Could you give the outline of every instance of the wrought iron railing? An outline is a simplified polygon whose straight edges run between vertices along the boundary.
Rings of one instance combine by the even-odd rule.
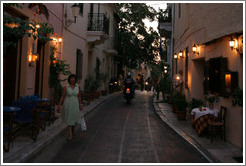
[[[88,31],[102,31],[106,33],[108,36],[109,32],[109,18],[108,20],[104,13],[100,13],[89,13],[88,16]]]

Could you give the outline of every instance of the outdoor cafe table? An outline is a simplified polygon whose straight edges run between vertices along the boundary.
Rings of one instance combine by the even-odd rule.
[[[194,126],[195,129],[199,137],[201,135],[203,131],[207,128],[209,122],[213,119],[217,118],[219,113],[219,110],[217,109],[210,109],[207,107],[202,107],[202,109],[196,108],[192,109],[191,113],[192,117],[191,121]]]
[[[12,139],[13,126],[14,120],[14,116],[15,112],[19,111],[22,109],[18,107],[4,106],[3,107],[3,115],[8,121],[6,125],[8,125],[3,127],[5,132],[6,130],[7,132],[7,148],[3,143],[3,146],[4,150],[8,152],[10,148],[10,144],[13,140]]]

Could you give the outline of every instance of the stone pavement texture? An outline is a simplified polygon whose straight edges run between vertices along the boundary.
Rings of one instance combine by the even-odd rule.
[[[154,101],[154,105],[156,113],[157,113],[162,120],[164,122],[167,124],[174,130],[183,138],[192,145],[210,161],[210,162],[215,163],[239,163],[232,157],[238,157],[242,156],[243,153],[242,149],[240,149],[234,146],[228,142],[224,142],[220,137],[216,137],[214,138],[212,143],[211,144],[210,139],[203,135],[204,136],[198,136],[195,130],[192,126],[190,120],[191,119],[186,118],[186,120],[178,120],[176,114],[177,113],[172,112],[172,108],[168,103],[164,102],[163,101],[162,95],[160,92],[159,99],[160,100],[157,100],[155,95]]]
[[[238,162],[232,158],[235,156],[241,156],[243,151],[239,149],[230,144],[219,139],[214,139],[214,143],[210,143],[210,140],[205,137],[198,137],[195,131],[192,127],[189,120],[185,120],[181,121],[177,119],[176,114],[172,112],[172,109],[170,105],[166,103],[162,103],[163,99],[161,97],[162,95],[160,94],[160,100],[156,100],[156,96],[154,99],[154,107],[156,112],[162,120],[166,123],[182,137],[189,143],[191,144],[211,162],[232,163],[236,163]],[[60,114],[55,113],[58,118],[54,123],[49,126],[47,126],[45,131],[41,131],[38,136],[37,141],[35,142],[27,137],[17,137],[14,141],[13,146],[11,146],[10,152],[3,152],[2,161],[3,164],[8,163],[22,163],[27,161],[38,154],[43,148],[47,146],[51,143],[55,141],[60,135],[64,134],[64,132],[67,128],[62,122]],[[97,99],[92,102],[87,106],[85,105],[81,115],[85,115],[91,111],[102,103],[106,100],[114,96],[116,94],[109,94],[106,96],[101,96]]]

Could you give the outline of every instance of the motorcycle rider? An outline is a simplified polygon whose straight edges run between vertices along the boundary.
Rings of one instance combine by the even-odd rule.
[[[134,87],[135,81],[132,79],[131,74],[129,71],[126,78],[124,81],[125,88],[127,84],[128,87],[129,85],[129,87],[132,91],[133,93],[133,98],[135,95],[135,91]],[[126,92],[126,88],[124,90],[124,95]]]

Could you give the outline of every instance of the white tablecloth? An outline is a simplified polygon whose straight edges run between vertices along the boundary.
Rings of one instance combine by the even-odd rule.
[[[202,116],[207,114],[211,114],[215,116],[216,117],[218,117],[219,111],[218,109],[212,109],[212,110],[207,107],[202,107],[202,111],[201,112],[199,108],[196,108],[192,109],[191,114],[192,115],[196,116],[195,117],[195,120]],[[206,111],[203,110],[206,109]]]

